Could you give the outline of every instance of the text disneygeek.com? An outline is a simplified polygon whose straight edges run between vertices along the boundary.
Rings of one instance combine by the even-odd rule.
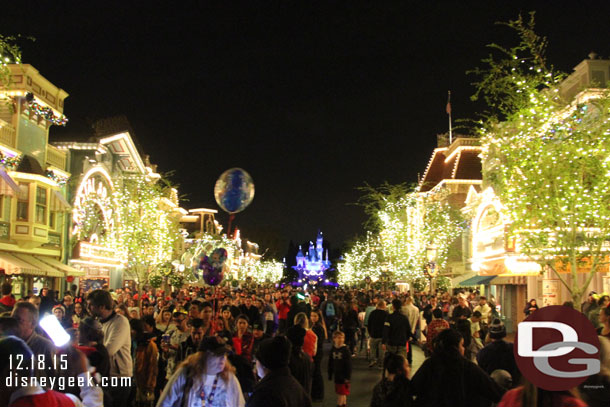
[[[102,377],[98,382],[93,376],[85,377],[37,377],[33,376],[29,377],[9,376],[6,379],[6,387],[18,387],[39,386],[43,388],[49,388],[54,390],[63,391],[67,388],[82,387],[91,387],[95,386],[104,387],[131,387],[131,377]]]

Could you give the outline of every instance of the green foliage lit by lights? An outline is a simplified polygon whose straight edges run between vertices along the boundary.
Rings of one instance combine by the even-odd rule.
[[[607,89],[591,89],[583,91],[575,100],[565,101],[560,98],[560,82],[563,76],[547,66],[544,55],[546,40],[534,33],[533,13],[527,22],[520,18],[505,24],[517,32],[521,42],[517,47],[506,49],[491,45],[502,53],[500,61],[490,56],[486,61],[487,69],[477,71],[481,76],[475,96],[484,95],[491,110],[480,126],[483,150],[484,180],[493,187],[500,199],[510,220],[508,233],[517,236],[519,252],[553,271],[571,293],[574,303],[579,304],[596,272],[607,263],[606,245],[610,235],[610,106],[610,95]],[[579,267],[588,272],[586,281],[580,283],[576,277]],[[567,265],[570,269],[571,279],[567,280],[567,274],[556,272]]]
[[[356,242],[350,250],[343,255],[344,261],[339,267],[338,279],[341,284],[359,284],[367,275],[376,281],[385,270],[394,279],[413,280],[423,276],[423,267],[427,260],[427,250],[431,245],[436,247],[436,261],[440,269],[446,267],[450,246],[463,230],[464,222],[460,212],[452,207],[447,201],[447,190],[435,190],[428,193],[412,192],[398,193],[406,188],[404,185],[393,186],[386,184],[377,189],[366,186],[369,196],[363,200],[368,206],[368,213],[373,215],[374,219],[369,224],[375,228],[367,232],[366,238]],[[372,212],[373,207],[378,211]]]
[[[149,276],[153,273],[162,269],[172,259],[179,237],[178,224],[160,204],[161,199],[164,195],[162,186],[141,175],[135,175],[130,178],[124,179],[122,184],[117,190],[114,197],[120,221],[120,232],[117,237],[116,245],[118,250],[127,261],[126,272],[131,277],[141,286],[149,283]],[[176,273],[172,273],[170,277],[170,284],[174,285],[172,278]]]
[[[21,64],[21,51],[15,42],[17,38],[12,36],[4,36],[0,35],[0,87],[8,87],[11,82],[11,72],[8,66],[10,64]]]

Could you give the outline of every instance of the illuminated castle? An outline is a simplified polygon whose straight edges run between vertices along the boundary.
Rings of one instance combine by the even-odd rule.
[[[299,246],[299,250],[296,259],[296,266],[292,267],[299,273],[299,279],[307,279],[316,280],[324,278],[325,271],[329,269],[332,263],[328,260],[328,250],[325,254],[325,260],[323,257],[324,252],[323,245],[323,237],[322,232],[319,232],[316,241],[316,247],[310,240],[308,252],[304,254],[301,246]]]

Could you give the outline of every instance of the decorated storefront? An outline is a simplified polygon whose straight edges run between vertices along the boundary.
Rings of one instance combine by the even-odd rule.
[[[119,257],[115,246],[116,238],[116,212],[112,197],[114,190],[114,186],[111,176],[103,166],[96,166],[89,169],[83,176],[79,186],[76,191],[73,202],[71,235],[75,242],[70,263],[85,272],[85,276],[80,280],[80,288],[85,292],[106,286],[110,287],[111,274],[118,275],[125,262]]]
[[[472,188],[468,195],[466,210],[470,210],[473,215],[471,223],[472,235],[472,246],[471,269],[477,273],[476,279],[489,297],[494,297],[509,331],[515,329],[517,324],[525,318],[523,310],[527,300],[536,299],[539,305],[560,305],[567,301],[571,301],[571,296],[555,272],[541,268],[540,264],[520,253],[518,238],[507,234],[509,220],[505,216],[503,208],[493,189],[489,187],[479,193]],[[588,289],[603,292],[609,281],[607,264],[597,272]],[[572,277],[568,268],[556,263],[556,270],[570,283]],[[590,269],[584,263],[576,275],[579,280],[584,280]]]
[[[146,157],[142,159],[131,134],[125,130],[116,132],[118,128],[130,128],[127,123],[112,119],[99,128],[97,135],[87,138],[87,142],[63,142],[55,144],[57,148],[69,152],[71,173],[76,174],[73,187],[69,192],[72,205],[70,233],[71,251],[70,265],[84,272],[84,276],[80,281],[80,287],[83,292],[105,287],[116,289],[127,285],[132,287],[149,284],[148,277],[176,258],[181,249],[177,221],[186,212],[178,206],[177,191],[172,188],[166,188],[158,184],[160,177]],[[115,126],[114,130],[107,130],[110,125]]]

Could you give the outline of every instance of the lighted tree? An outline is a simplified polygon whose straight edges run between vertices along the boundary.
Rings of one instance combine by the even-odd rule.
[[[610,232],[610,102],[608,90],[586,91],[578,101],[561,101],[559,87],[562,76],[546,65],[544,54],[546,41],[534,32],[533,13],[527,22],[520,18],[505,24],[517,31],[520,38],[519,46],[508,49],[492,46],[503,53],[499,60],[491,56],[485,60],[488,69],[476,70],[483,78],[477,85],[477,96],[484,96],[491,109],[481,126],[485,180],[492,185],[504,206],[510,221],[508,233],[518,237],[519,251],[553,272],[568,289],[576,307],[581,303],[583,295],[597,271],[607,264],[607,248]],[[587,273],[583,281],[579,281],[577,274],[579,269]],[[558,271],[569,271],[570,278]]]
[[[257,283],[277,283],[282,279],[284,268],[284,264],[273,259],[271,260],[263,260],[254,262],[251,266],[249,266],[245,272],[245,277],[251,277]]]
[[[118,211],[117,217],[120,229],[117,238],[116,245],[118,250],[127,261],[125,271],[128,276],[134,279],[139,287],[148,284],[150,275],[167,266],[175,254],[176,244],[179,237],[178,223],[161,204],[161,199],[164,195],[162,184],[154,182],[143,176],[135,175],[130,178],[124,178],[122,185],[118,187],[114,197]]]
[[[351,249],[343,254],[344,261],[339,264],[337,278],[339,283],[343,285],[355,285],[364,282],[366,277],[370,277],[373,280],[378,280],[385,266],[379,240],[369,231],[366,237],[353,243]]]
[[[344,254],[345,263],[339,267],[340,282],[362,281],[366,274],[376,279],[384,268],[394,278],[412,281],[423,276],[424,265],[427,261],[427,250],[431,245],[436,247],[436,262],[439,268],[445,268],[451,245],[463,230],[464,221],[459,211],[452,207],[447,200],[447,191],[442,189],[426,193],[411,191],[404,185],[390,185],[386,183],[377,189],[367,185],[363,189],[366,194],[360,202],[371,217],[367,223],[369,230],[366,239],[356,243],[348,253]]]
[[[21,63],[21,52],[19,47],[15,43],[16,38],[11,36],[4,36],[0,35],[0,87],[9,87],[11,80],[11,71],[8,65],[11,64],[17,64]]]

